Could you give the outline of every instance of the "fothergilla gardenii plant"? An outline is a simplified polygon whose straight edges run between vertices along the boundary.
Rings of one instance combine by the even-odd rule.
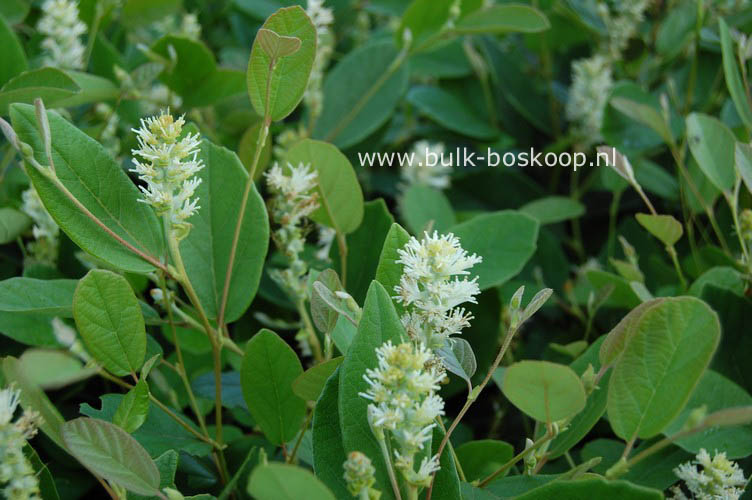
[[[752,161],[752,4],[746,1],[486,0],[2,0],[0,9],[0,497],[11,499],[499,500],[504,499],[725,500],[751,498],[752,454]]]

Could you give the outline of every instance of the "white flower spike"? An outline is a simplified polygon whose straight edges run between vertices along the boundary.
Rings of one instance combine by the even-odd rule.
[[[371,401],[368,407],[368,421],[378,441],[390,440],[394,456],[394,464],[409,484],[418,487],[428,486],[434,471],[438,470],[438,457],[426,458],[415,471],[415,457],[431,439],[436,418],[444,414],[444,402],[436,392],[444,375],[426,367],[433,355],[431,351],[421,344],[408,342],[395,346],[389,341],[376,349],[378,365],[375,369],[367,369],[364,378],[370,388],[359,395]]]
[[[132,150],[134,167],[131,171],[137,173],[140,179],[146,182],[147,187],[139,186],[145,198],[139,200],[153,206],[158,215],[167,217],[177,238],[181,239],[188,235],[191,225],[187,220],[199,210],[198,198],[192,198],[202,179],[193,176],[205,166],[197,157],[201,140],[198,134],[187,134],[181,139],[182,128],[185,122],[182,116],[176,120],[168,111],[158,115],[141,120],[141,128],[132,130],[138,135],[139,149]]]
[[[43,14],[37,25],[38,31],[46,36],[41,45],[46,53],[44,65],[65,69],[82,70],[84,65],[85,48],[79,37],[87,32],[86,26],[79,18],[79,13],[77,2],[70,0],[46,0],[42,5]]]
[[[470,255],[461,247],[459,239],[452,234],[440,235],[436,231],[431,235],[426,232],[420,241],[414,237],[398,252],[399,258],[397,262],[404,266],[400,284],[395,287],[397,301],[412,308],[401,319],[410,337],[424,343],[428,349],[435,350],[444,346],[451,335],[458,334],[469,325],[472,317],[465,309],[456,307],[466,302],[477,303],[475,296],[481,293],[476,278],[470,279],[457,277],[468,275],[470,267],[482,262],[482,258],[474,254]]]

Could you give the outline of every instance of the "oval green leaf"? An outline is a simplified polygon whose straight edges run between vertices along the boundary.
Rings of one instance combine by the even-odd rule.
[[[0,311],[16,313],[48,314],[60,317],[71,317],[74,294],[78,281],[69,279],[42,280],[33,278],[15,277],[0,281]]]
[[[567,366],[545,361],[520,361],[505,369],[502,389],[504,394],[515,406],[528,415],[541,422],[552,422],[574,416],[585,407],[586,397],[582,383],[576,373]]]
[[[162,227],[151,207],[138,201],[142,195],[120,166],[100,144],[53,111],[47,111],[52,139],[52,154],[58,176],[63,185],[97,218],[118,236],[146,254],[155,257],[164,255],[165,248]],[[29,165],[27,172],[49,213],[72,240],[87,252],[123,270],[134,272],[151,272],[154,267],[113,238],[91,219],[82,213],[66,195],[46,177]],[[43,165],[47,164],[43,143],[38,131],[34,108],[24,104],[15,104],[11,106],[12,122],[20,140],[33,146],[36,159]]]
[[[310,216],[312,220],[333,228],[340,234],[347,234],[357,229],[363,218],[363,195],[354,170],[350,162],[344,154],[331,144],[316,140],[306,139],[298,143],[289,150],[286,157],[286,162],[295,165],[303,164],[311,166],[317,172],[317,191],[319,195],[320,207]]]
[[[493,5],[487,8],[472,12],[459,21],[453,31],[462,34],[500,34],[512,32],[535,33],[546,30],[551,26],[546,16],[539,10],[530,6],[518,4],[505,4],[503,5]]]
[[[270,463],[256,467],[250,477],[247,490],[250,495],[258,500],[298,500],[303,498],[313,500],[335,500],[334,495],[324,484],[309,471],[299,466],[277,463]]]
[[[73,313],[77,328],[89,352],[102,366],[115,375],[122,376],[138,372],[143,363],[146,352],[146,337],[144,321],[140,306],[127,280],[121,276],[107,270],[92,270],[80,281],[74,295],[73,304]]]
[[[644,228],[668,247],[673,245],[680,239],[683,234],[683,226],[677,219],[670,215],[664,215],[637,213],[635,216],[637,220]]]
[[[180,248],[189,278],[208,316],[213,319],[219,315],[236,223],[240,213],[240,204],[248,176],[236,154],[203,138],[199,155],[205,166],[197,175],[202,181],[196,191],[202,209],[188,220],[193,226],[188,236],[180,242]],[[245,312],[255,295],[259,285],[268,248],[269,224],[265,205],[255,186],[251,186],[236,251],[225,313],[225,321],[229,323],[235,321]]]
[[[137,441],[119,427],[103,420],[82,417],[65,423],[62,427],[62,434],[68,451],[89,470],[109,481],[121,486],[136,494],[159,496],[160,476],[156,465],[147,452]]]
[[[259,115],[264,116],[267,103],[269,108],[269,116],[273,121],[281,120],[293,111],[302,98],[307,85],[315,56],[317,41],[316,29],[300,5],[280,9],[267,19],[262,28],[284,37],[295,37],[301,41],[300,49],[290,55],[277,58],[270,76],[270,56],[262,49],[258,34],[252,47],[247,74],[247,86],[252,105]],[[271,81],[268,86],[269,94],[267,97],[267,82],[270,77]]]
[[[636,437],[647,439],[660,433],[681,411],[716,349],[720,338],[720,326],[717,314],[704,302],[693,297],[664,298],[653,307],[647,308],[630,326],[625,347],[615,365],[609,384],[607,410],[611,427],[618,436],[626,440]]]
[[[344,149],[357,143],[364,139],[378,128],[391,116],[397,104],[407,88],[409,72],[406,64],[395,65],[399,53],[391,40],[386,40],[368,44],[354,50],[344,57],[328,74],[323,87],[324,97],[324,108],[314,127],[313,137],[331,142]]]
[[[240,371],[241,385],[244,398],[251,414],[270,442],[279,445],[293,439],[299,431],[305,414],[305,402],[293,392],[292,383],[304,372],[296,354],[289,345],[275,333],[266,329],[261,329],[247,344]]]
[[[411,89],[406,99],[421,112],[447,129],[472,138],[483,140],[495,139],[499,132],[486,120],[470,108],[456,96],[438,87],[428,86],[419,86]]]
[[[692,154],[701,170],[705,174],[715,187],[724,192],[728,193],[732,191],[736,179],[734,165],[735,137],[726,125],[714,117],[698,113],[693,113],[688,116],[686,121],[687,131],[687,138]]]
[[[460,239],[462,247],[470,254],[475,253],[483,258],[483,262],[474,266],[470,271],[472,275],[478,275],[481,290],[500,285],[520,272],[535,252],[538,235],[539,224],[537,220],[527,215],[513,211],[501,211],[493,213],[483,214],[452,227],[448,230]]]

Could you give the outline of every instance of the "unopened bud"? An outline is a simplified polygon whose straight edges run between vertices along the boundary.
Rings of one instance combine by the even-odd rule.
[[[702,424],[705,419],[707,415],[707,408],[706,404],[691,410],[687,419],[683,427],[684,430],[688,430],[693,429],[697,427]]]
[[[589,394],[596,388],[595,383],[596,374],[594,368],[592,364],[588,364],[588,365],[585,371],[582,375],[581,378],[586,394]]]

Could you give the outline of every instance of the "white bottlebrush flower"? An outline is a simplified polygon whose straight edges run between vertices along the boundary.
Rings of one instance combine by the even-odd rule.
[[[421,185],[431,187],[439,190],[448,188],[450,185],[450,174],[452,169],[452,165],[447,165],[442,161],[445,149],[444,143],[430,143],[427,141],[421,140],[414,144],[409,156],[410,160],[402,166],[401,173],[402,178],[408,186],[415,185]]]
[[[332,10],[324,6],[324,0],[308,0],[306,12],[308,16],[312,21],[317,33],[317,42],[315,59],[304,96],[304,100],[314,120],[319,116],[323,107],[323,85],[324,73],[329,63],[334,46],[334,39],[331,27],[334,21]]]
[[[701,449],[694,461],[681,464],[674,471],[678,478],[682,480],[693,498],[699,500],[735,500],[741,497],[746,483],[743,471],[736,463],[727,459],[725,453],[716,452],[712,459],[706,449]],[[674,490],[675,499],[687,498],[677,486]]]
[[[319,207],[315,190],[318,174],[308,165],[288,165],[285,170],[276,163],[265,175],[272,198],[269,204],[271,221],[279,226],[272,234],[273,240],[282,253],[286,255],[289,261],[289,266],[282,270],[275,270],[271,275],[296,301],[304,299],[306,290],[305,277],[308,270],[307,264],[300,257],[305,241],[306,218]]]
[[[132,130],[138,135],[139,149],[132,150],[134,167],[131,171],[137,173],[147,186],[139,186],[144,195],[142,201],[153,206],[158,215],[167,217],[177,238],[182,239],[187,235],[192,225],[186,220],[198,211],[198,198],[192,198],[202,179],[193,176],[204,167],[202,161],[197,158],[200,142],[199,134],[187,134],[181,139],[182,128],[185,122],[182,116],[176,120],[167,112],[163,112],[158,115],[141,120],[141,128]]]
[[[436,418],[444,414],[444,402],[437,393],[443,374],[426,367],[434,354],[421,343],[406,342],[396,346],[389,341],[376,349],[378,365],[375,369],[367,369],[364,378],[370,388],[359,395],[371,401],[368,407],[368,420],[372,430],[379,441],[389,440],[394,454],[394,467],[400,471],[407,482],[413,486],[424,487],[430,483],[432,473],[438,469],[438,462],[433,457],[415,469],[415,457],[431,439]]]
[[[402,318],[402,322],[411,338],[422,342],[431,350],[443,347],[451,335],[460,333],[462,329],[468,326],[472,316],[463,309],[457,307],[465,302],[476,303],[475,296],[480,293],[476,277],[470,280],[458,277],[470,274],[468,270],[483,259],[475,254],[470,255],[461,247],[459,239],[452,234],[440,235],[435,230],[432,236],[427,232],[420,241],[414,237],[398,252],[399,258],[396,262],[403,265],[403,272],[399,285],[395,287],[395,299],[409,308]]]
[[[349,492],[355,497],[359,497],[363,499],[379,499],[380,493],[372,488],[375,482],[375,470],[370,459],[365,455],[358,451],[353,451],[348,455],[347,460],[343,463],[344,473],[344,478]]]
[[[610,61],[602,55],[596,55],[589,58],[577,60],[572,63],[573,80],[569,92],[569,96],[566,107],[566,114],[568,119],[573,125],[577,134],[581,137],[588,146],[602,140],[600,131],[604,112],[608,97],[613,84]]]
[[[37,500],[41,499],[37,476],[31,464],[22,451],[27,440],[33,438],[42,419],[34,412],[25,412],[18,420],[12,421],[19,403],[19,391],[11,387],[0,390],[0,484],[4,497],[11,500],[22,499]]]
[[[44,206],[35,188],[31,186],[21,194],[23,202],[21,210],[35,222],[32,230],[35,241],[28,244],[28,248],[31,258],[35,261],[46,264],[53,265],[57,259],[59,243],[59,227],[50,215]]]
[[[37,25],[37,30],[45,36],[41,45],[45,52],[44,64],[62,69],[83,70],[85,49],[79,37],[86,33],[86,25],[80,21],[77,2],[70,0],[46,0],[42,5],[42,16]]]
[[[637,33],[640,25],[644,18],[644,13],[650,4],[650,0],[623,0],[613,3],[612,10],[605,4],[600,4],[600,14],[606,26],[608,35],[608,50],[610,55],[614,60],[618,60],[626,47],[630,39],[634,37]]]

